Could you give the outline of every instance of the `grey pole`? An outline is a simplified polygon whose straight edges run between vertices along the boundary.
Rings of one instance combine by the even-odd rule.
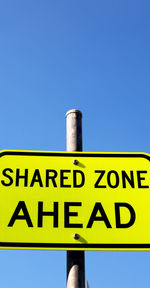
[[[66,114],[67,133],[67,137],[66,141],[67,145],[67,151],[82,151],[82,114],[79,110],[73,109],[74,110],[69,110]]]
[[[67,251],[67,288],[85,288],[85,262],[84,251]],[[82,151],[82,114],[79,110],[73,109],[74,110],[69,110],[66,114],[67,137],[67,151],[71,151],[73,152],[78,151]]]

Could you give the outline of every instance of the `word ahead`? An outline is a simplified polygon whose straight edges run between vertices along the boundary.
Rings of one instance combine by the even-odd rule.
[[[150,201],[150,155],[142,153],[103,153],[65,152],[43,152],[21,151],[1,151],[0,156],[0,248],[36,249],[103,250],[150,250],[150,234],[148,229],[150,221],[149,205]]]

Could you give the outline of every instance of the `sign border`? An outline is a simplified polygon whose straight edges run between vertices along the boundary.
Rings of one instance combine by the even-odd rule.
[[[149,249],[150,247],[150,243],[148,244],[136,243],[116,244],[112,243],[108,244],[103,243],[99,244],[92,243],[90,244],[87,243],[83,244],[77,243],[79,244],[67,243],[38,243],[26,242],[28,243],[22,242],[0,242],[0,247],[9,248],[40,248],[51,248],[53,249],[58,248],[66,250],[70,248],[71,249],[86,249],[90,250],[90,248],[93,249],[118,249],[116,250],[123,249]],[[109,153],[103,152],[59,152],[48,152],[41,151],[43,152],[33,151],[20,151],[4,150],[0,152],[0,157],[8,155],[29,156],[56,156],[60,157],[61,156],[70,157],[74,156],[79,157],[107,157],[128,158],[144,158],[150,161],[150,157],[148,154],[135,152],[134,153],[130,152],[131,153],[125,152],[120,153],[112,152],[107,152]]]

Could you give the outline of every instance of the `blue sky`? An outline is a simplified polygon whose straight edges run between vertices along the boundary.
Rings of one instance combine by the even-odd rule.
[[[65,113],[69,110],[75,108],[81,110],[83,114],[83,151],[114,152],[145,152],[150,153],[150,135],[149,131],[150,121],[150,80],[150,4],[148,0],[133,0],[81,1],[25,0],[0,0],[0,97],[1,105],[0,120],[1,126],[0,149],[66,151],[66,142]],[[24,251],[0,250],[0,285],[4,288],[17,287],[65,287],[66,279],[66,253],[62,251]],[[149,265],[150,257],[149,252],[86,252],[86,278],[89,282],[90,288],[107,287],[133,287],[150,286],[149,271]]]

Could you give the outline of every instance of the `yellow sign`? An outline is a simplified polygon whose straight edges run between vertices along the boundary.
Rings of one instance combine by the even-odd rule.
[[[142,153],[109,153],[57,152],[10,151],[1,151],[0,156],[0,248],[35,249],[82,250],[150,250],[150,233],[149,229],[150,221],[150,155]]]

